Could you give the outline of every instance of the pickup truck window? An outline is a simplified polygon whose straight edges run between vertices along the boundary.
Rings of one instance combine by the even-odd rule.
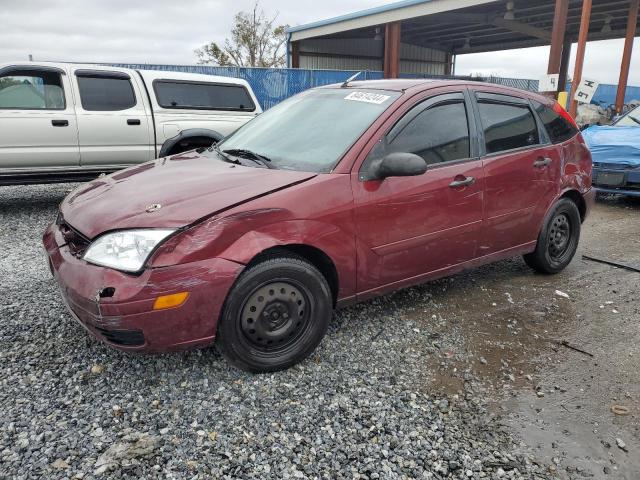
[[[97,73],[82,74],[76,73],[82,106],[85,111],[117,111],[129,109],[136,105],[136,99],[132,85],[128,76],[123,76],[109,75],[107,71],[107,74],[103,76]]]
[[[255,105],[245,87],[238,85],[193,82],[186,81],[155,80],[153,84],[158,103],[162,108],[187,109],[224,110],[235,111],[255,111]]]
[[[62,84],[61,73],[29,69],[27,70],[14,70],[0,77],[0,109],[41,110],[64,110],[66,106],[64,91]]]

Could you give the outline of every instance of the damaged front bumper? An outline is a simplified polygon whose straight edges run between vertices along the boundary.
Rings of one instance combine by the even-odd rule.
[[[213,342],[222,305],[230,288],[244,266],[234,262],[218,258],[186,264],[145,270],[138,276],[87,263],[73,254],[55,223],[48,227],[44,234],[43,241],[52,274],[58,283],[64,300],[74,318],[92,335],[110,345],[123,350],[144,351],[169,351],[207,345]],[[158,297],[186,291],[190,294],[184,303],[172,308],[154,310],[154,302]]]
[[[640,196],[640,166],[633,166],[616,163],[593,163],[593,185],[598,192],[618,194],[633,196]]]

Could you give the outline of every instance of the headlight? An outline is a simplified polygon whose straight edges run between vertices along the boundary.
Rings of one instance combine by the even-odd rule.
[[[89,247],[83,257],[87,262],[129,272],[135,272],[141,269],[151,253],[161,242],[175,231],[167,229],[140,229],[134,230],[119,231],[105,234],[94,241]]]

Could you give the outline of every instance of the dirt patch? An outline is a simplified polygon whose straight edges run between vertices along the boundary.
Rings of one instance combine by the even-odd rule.
[[[584,253],[640,267],[640,201],[611,197],[600,200],[584,225],[580,251],[570,266],[558,276],[535,275],[518,259],[487,266],[430,284],[430,308],[405,312],[406,319],[428,331],[433,354],[425,362],[424,387],[447,397],[477,397],[489,402],[492,413],[500,414],[513,432],[530,448],[557,478],[615,478],[637,480],[640,476],[640,312],[638,301],[640,274],[581,259]],[[627,414],[618,415],[611,409],[620,405]]]

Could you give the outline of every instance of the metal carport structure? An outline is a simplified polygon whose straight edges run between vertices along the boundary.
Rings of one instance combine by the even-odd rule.
[[[402,71],[424,69],[426,73],[449,75],[455,72],[455,59],[457,55],[550,45],[548,73],[560,74],[559,88],[567,83],[570,52],[572,43],[578,42],[576,69],[573,74],[574,86],[581,79],[586,40],[626,39],[622,55],[617,107],[621,110],[629,71],[633,38],[639,34],[637,22],[639,0],[429,0],[406,0],[330,19],[290,28],[288,46],[290,67],[299,68],[304,61],[307,68],[313,68],[313,62],[324,61],[324,69],[349,63],[351,69],[379,65],[387,78],[397,77]]]

